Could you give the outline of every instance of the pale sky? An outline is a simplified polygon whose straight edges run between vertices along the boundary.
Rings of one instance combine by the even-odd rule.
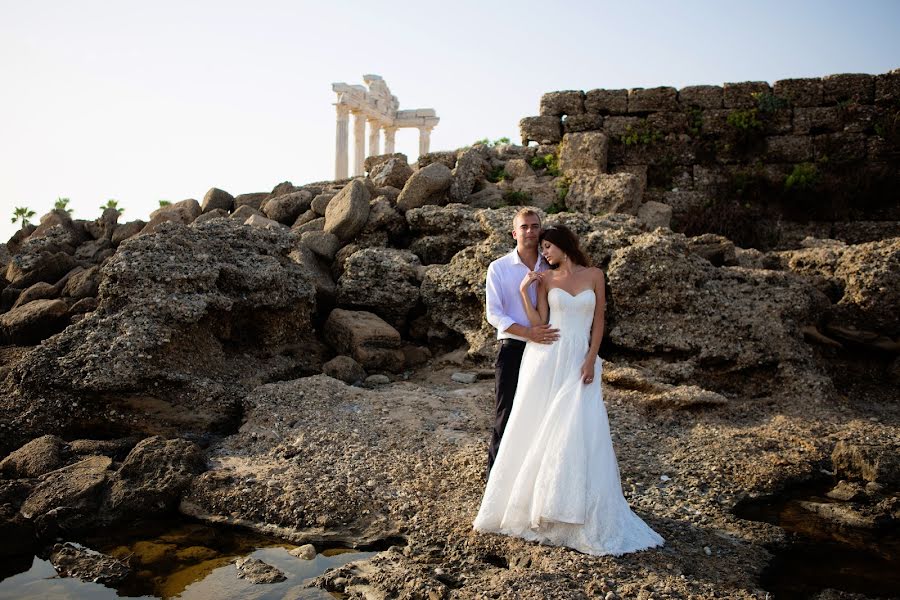
[[[145,218],[161,200],[201,199],[213,185],[235,194],[268,190],[286,179],[298,184],[333,178],[335,127],[333,81],[361,85],[363,73],[381,74],[404,108],[434,108],[442,120],[432,135],[431,150],[454,149],[481,138],[518,137],[518,119],[537,114],[541,94],[552,90],[673,86],[816,76],[845,72],[882,73],[900,66],[900,1],[687,1],[501,2],[459,0],[449,3],[257,1],[0,0],[0,242],[17,230],[10,222],[14,206],[28,206],[42,216],[59,196],[70,197],[75,218],[96,218],[104,201],[115,198],[125,210],[122,220]],[[400,130],[396,149],[416,159],[417,131]]]

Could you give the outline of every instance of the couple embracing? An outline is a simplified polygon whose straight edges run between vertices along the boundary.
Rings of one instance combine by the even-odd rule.
[[[539,214],[525,207],[514,216],[512,233],[517,248],[489,265],[486,286],[486,318],[498,331],[500,346],[496,364],[496,415],[488,457],[489,478],[474,526],[477,531],[500,533],[549,544],[564,546],[593,555],[618,555],[661,545],[664,540],[632,512],[623,495],[601,388],[602,365],[598,353],[604,330],[605,280],[601,270],[591,267],[574,234],[564,226],[542,228]]]

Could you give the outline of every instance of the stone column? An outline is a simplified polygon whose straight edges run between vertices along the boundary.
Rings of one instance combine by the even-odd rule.
[[[369,134],[368,141],[368,156],[376,156],[380,154],[380,140],[381,122],[376,119],[368,119]]]
[[[336,126],[335,180],[339,180],[347,178],[348,170],[349,133],[348,125],[349,117],[349,108],[341,104],[336,104],[337,119]]]
[[[366,118],[361,112],[353,111],[354,123],[354,139],[355,147],[354,151],[353,172],[354,177],[359,176],[364,174],[365,149],[365,130]]]
[[[426,126],[418,127],[419,131],[419,154],[420,156],[428,153],[430,145],[430,135],[433,127]]]
[[[395,152],[395,135],[397,128],[395,127],[385,127],[384,130],[385,143],[384,154],[391,154]]]

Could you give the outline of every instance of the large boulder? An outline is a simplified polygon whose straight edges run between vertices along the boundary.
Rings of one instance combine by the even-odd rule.
[[[383,187],[387,186],[402,189],[407,181],[413,174],[413,170],[408,164],[405,158],[401,156],[388,159],[373,168],[370,172],[370,178],[375,185],[379,187]]]
[[[118,210],[114,208],[109,207],[104,209],[100,217],[93,221],[84,222],[84,229],[95,239],[112,239],[116,229],[118,228],[118,220],[122,213]]]
[[[324,337],[328,344],[338,353],[351,356],[366,370],[385,370],[397,372],[403,369],[404,354],[400,349],[401,337],[395,329],[375,314],[365,311],[353,311],[335,308],[330,314],[324,326]]]
[[[13,304],[11,308],[15,309],[19,307],[35,300],[56,298],[59,294],[60,287],[59,283],[54,285],[44,282],[39,282],[30,286],[21,292]]]
[[[460,153],[455,167],[452,172],[452,179],[449,190],[449,197],[451,202],[463,202],[473,191],[477,182],[483,180],[488,173],[490,168],[489,152],[486,146],[479,144],[465,150]]]
[[[39,533],[45,536],[51,535],[57,531],[63,532],[85,530],[98,522],[99,509],[110,473],[111,459],[105,456],[92,456],[68,466],[48,473],[25,500],[20,509],[21,515],[35,523]]]
[[[0,343],[5,344],[29,345],[37,343],[63,330],[67,324],[68,306],[62,300],[54,299],[41,299],[29,302],[0,315]]]
[[[293,224],[302,213],[309,209],[312,201],[312,194],[306,189],[270,198],[262,207],[262,212],[270,219],[289,226]]]
[[[150,213],[150,220],[151,224],[157,216],[166,215],[179,222],[186,224],[190,224],[203,212],[199,203],[194,199],[187,199],[169,205],[163,206]]]
[[[228,422],[235,414],[242,385],[255,385],[267,372],[253,356],[279,354],[282,368],[301,373],[318,368],[310,318],[314,308],[314,289],[305,270],[287,256],[297,241],[290,233],[242,226],[230,219],[216,219],[196,226],[164,225],[160,232],[130,240],[103,266],[98,309],[28,354],[14,369],[15,391],[35,408],[27,421],[23,415],[13,417],[22,437],[37,429],[40,433],[63,432],[89,413],[105,417],[112,413],[102,408],[113,401],[118,415],[140,414],[142,418],[121,425],[141,431],[159,426],[159,432],[181,427],[183,431],[205,430]],[[79,410],[57,411],[56,405],[78,400]]]
[[[420,207],[429,203],[429,197],[444,191],[450,186],[452,179],[451,169],[439,162],[435,162],[416,171],[407,181],[403,188],[397,201],[397,208],[404,212],[411,209]]]
[[[204,470],[206,461],[200,448],[192,442],[181,439],[168,440],[155,436],[140,441],[130,452],[113,478],[105,508],[118,518],[145,517],[168,512],[177,506],[181,493],[189,484],[192,478]]]
[[[335,235],[343,241],[349,240],[359,233],[365,225],[369,215],[370,190],[366,184],[360,177],[349,182],[335,197],[330,200],[325,211],[325,217],[324,230]]]
[[[66,442],[55,435],[45,435],[32,440],[0,461],[0,473],[9,478],[36,478],[59,468],[65,464]]]
[[[641,178],[632,173],[600,174],[590,174],[583,172],[577,172],[572,176],[565,203],[570,210],[592,214],[602,215],[609,213],[617,213],[636,214],[641,203],[644,191]]]
[[[900,457],[898,457],[896,446],[884,445],[849,440],[837,442],[831,456],[836,477],[851,480],[859,480],[867,482],[874,482],[895,489],[900,485]]]
[[[214,210],[219,209],[231,212],[234,208],[234,197],[226,191],[213,187],[205,195],[201,207],[202,213],[207,213]]]
[[[21,252],[13,256],[6,269],[5,277],[9,284],[23,289],[40,281],[54,284],[63,276],[74,268],[77,264],[72,256],[54,245],[48,245],[43,249],[40,244],[32,244],[30,239],[23,247]]]
[[[346,260],[343,273],[338,282],[338,303],[344,306],[369,310],[394,323],[402,323],[406,315],[417,303],[419,296],[419,285],[418,270],[422,266],[417,256],[410,251],[387,248],[368,248],[357,251]]]
[[[62,291],[62,296],[77,299],[97,296],[101,280],[100,275],[100,268],[97,266],[93,266],[87,269],[81,270],[71,275],[65,285]]]
[[[571,177],[580,172],[586,172],[590,174],[606,173],[609,143],[608,138],[603,132],[593,132],[568,133],[564,135],[560,145],[559,158],[559,168],[563,175]]]

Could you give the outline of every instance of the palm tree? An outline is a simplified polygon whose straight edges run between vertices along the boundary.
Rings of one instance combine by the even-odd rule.
[[[111,208],[121,213],[123,213],[125,209],[118,206],[118,201],[114,199],[109,199],[105,205],[100,206],[101,211]]]
[[[55,202],[54,209],[63,211],[72,215],[73,209],[67,207],[71,199],[64,197],[58,197]]]
[[[27,207],[15,207],[14,212],[11,222],[15,224],[18,221],[20,221],[20,228],[30,224],[30,219],[35,216],[35,212]]]

